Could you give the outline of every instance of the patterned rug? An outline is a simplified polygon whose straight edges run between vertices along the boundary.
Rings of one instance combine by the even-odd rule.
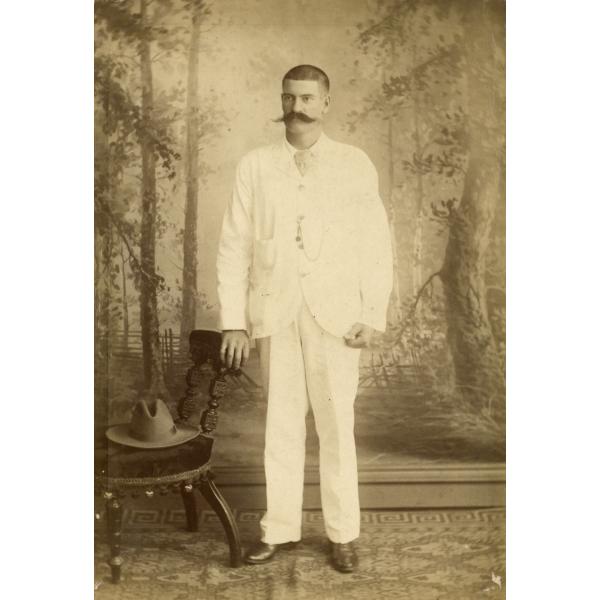
[[[281,551],[269,564],[231,569],[228,565],[228,550],[221,525],[212,511],[201,511],[199,533],[186,532],[184,511],[176,508],[128,509],[124,510],[122,550],[124,560],[121,582],[117,585],[110,584],[104,515],[97,512],[95,543],[95,599],[100,600],[382,600],[473,600],[505,598],[505,513],[503,509],[427,511],[362,511],[361,536],[358,551],[360,566],[354,574],[340,574],[329,566],[321,511],[306,511],[303,516],[303,540],[294,550]],[[247,545],[258,538],[260,513],[256,511],[239,511],[236,515],[243,544]]]

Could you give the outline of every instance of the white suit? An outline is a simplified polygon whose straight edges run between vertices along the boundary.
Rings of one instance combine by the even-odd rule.
[[[392,284],[392,264],[388,222],[378,192],[378,176],[368,157],[358,148],[332,141],[323,134],[310,150],[312,156],[309,170],[303,177],[294,163],[294,149],[285,141],[256,149],[243,157],[238,166],[233,194],[223,221],[217,264],[221,329],[245,329],[257,340],[268,396],[265,460],[267,487],[267,512],[262,522],[264,542],[279,543],[300,539],[306,411],[311,404],[320,441],[321,494],[326,530],[331,541],[341,543],[357,538],[360,519],[353,426],[353,404],[357,389],[359,350],[348,347],[342,337],[357,321],[384,331],[387,305]]]

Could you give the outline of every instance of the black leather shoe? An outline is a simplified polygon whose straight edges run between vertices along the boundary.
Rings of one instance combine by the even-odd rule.
[[[270,561],[279,549],[290,549],[296,546],[298,542],[290,542],[282,544],[268,544],[260,541],[250,548],[245,557],[245,562],[248,564],[262,564]]]
[[[330,542],[331,546],[331,558],[333,567],[340,572],[345,573],[349,573],[354,571],[358,564],[358,559],[352,542],[346,543],[336,543]]]

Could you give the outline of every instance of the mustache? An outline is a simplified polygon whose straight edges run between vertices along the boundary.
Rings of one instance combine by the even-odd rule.
[[[279,123],[280,122],[288,123],[293,120],[297,119],[306,123],[311,123],[315,121],[315,120],[302,113],[292,112],[287,113],[276,119],[273,119],[273,122]]]

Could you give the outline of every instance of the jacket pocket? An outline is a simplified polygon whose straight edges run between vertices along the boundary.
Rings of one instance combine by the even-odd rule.
[[[276,260],[275,238],[271,239],[259,240],[254,240],[253,255],[253,266],[259,269],[270,270],[274,268]]]
[[[269,295],[274,291],[275,275],[275,270],[277,259],[276,247],[274,238],[266,240],[255,240],[253,250],[253,259],[250,279],[252,288],[260,294],[264,296]]]

